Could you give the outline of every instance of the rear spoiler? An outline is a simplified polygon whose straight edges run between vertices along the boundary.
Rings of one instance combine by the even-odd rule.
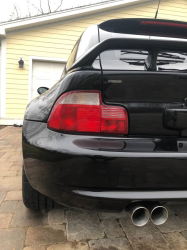
[[[159,19],[160,20],[150,19],[139,19],[130,18],[126,19],[115,19],[106,21],[98,25],[99,28],[108,32],[126,34],[146,35],[151,36],[158,36],[183,38],[187,38],[187,23],[183,22],[167,20],[163,20]]]
[[[68,70],[69,71],[79,67],[82,67],[91,66],[100,53],[104,51],[110,50],[114,50],[131,49],[141,49],[150,51],[161,50],[177,50],[178,52],[182,51],[182,52],[186,51],[187,53],[187,40],[169,40],[142,38],[111,38],[103,41],[94,46],[79,58],[78,59]]]

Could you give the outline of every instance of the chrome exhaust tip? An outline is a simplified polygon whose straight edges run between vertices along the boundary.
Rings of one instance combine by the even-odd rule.
[[[134,225],[141,227],[147,224],[149,220],[149,211],[144,207],[139,207],[137,208],[132,212],[131,219]]]
[[[150,212],[150,216],[151,220],[154,224],[158,226],[158,225],[162,225],[163,224],[167,221],[168,217],[168,210],[163,206],[159,204],[160,205],[155,206]]]
[[[132,203],[128,206],[128,209],[131,213],[131,219],[134,225],[139,226],[137,227],[141,227],[147,224],[149,220],[149,212],[147,208],[141,205],[143,204],[139,203],[134,202]]]

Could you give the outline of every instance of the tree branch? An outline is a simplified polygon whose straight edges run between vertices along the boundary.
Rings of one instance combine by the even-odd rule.
[[[31,16],[30,9],[30,4],[29,0],[27,0],[28,13],[29,18]]]
[[[63,0],[61,0],[61,2],[59,6],[55,11],[55,12],[61,7]]]
[[[43,14],[43,12],[34,5],[33,4],[31,5],[41,13]]]
[[[40,7],[43,15],[44,12],[42,8],[41,0],[40,1]]]
[[[49,11],[51,14],[51,10],[49,0],[47,0],[48,4]]]
[[[31,6],[32,6],[37,10],[37,14],[35,15],[38,15],[46,13],[46,14],[48,13],[57,12],[62,5],[63,4],[63,0],[60,0],[58,7],[53,11],[53,7],[50,0],[45,0],[45,4],[47,2],[48,7],[48,11],[44,12],[45,10],[44,8],[43,10],[42,3],[43,3],[42,0],[37,1],[39,2],[39,7],[38,4],[36,6],[30,2],[33,2],[29,0],[26,0],[28,7],[28,14],[25,16],[32,16]],[[10,14],[8,19],[11,20],[13,20],[18,19],[22,17],[21,15],[21,11],[20,10],[19,5],[15,4],[13,4],[13,9],[11,14]]]
[[[30,6],[30,2],[31,1],[27,0],[28,11],[28,15],[30,18],[31,15]]]
[[[12,12],[12,14],[10,14],[10,16],[9,21],[13,20],[13,19],[15,15],[15,7]]]
[[[17,7],[18,6],[14,5],[14,10],[15,10],[17,14],[17,18],[19,18],[18,9],[17,11]]]

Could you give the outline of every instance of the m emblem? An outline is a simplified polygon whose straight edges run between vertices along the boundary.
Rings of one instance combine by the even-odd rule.
[[[108,83],[122,83],[122,80],[108,80]]]

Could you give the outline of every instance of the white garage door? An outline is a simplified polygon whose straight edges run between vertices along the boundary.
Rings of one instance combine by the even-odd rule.
[[[38,96],[37,89],[40,87],[46,87],[51,88],[60,78],[65,65],[64,63],[52,62],[37,61],[33,61],[32,83],[32,90],[31,97],[32,99]]]

